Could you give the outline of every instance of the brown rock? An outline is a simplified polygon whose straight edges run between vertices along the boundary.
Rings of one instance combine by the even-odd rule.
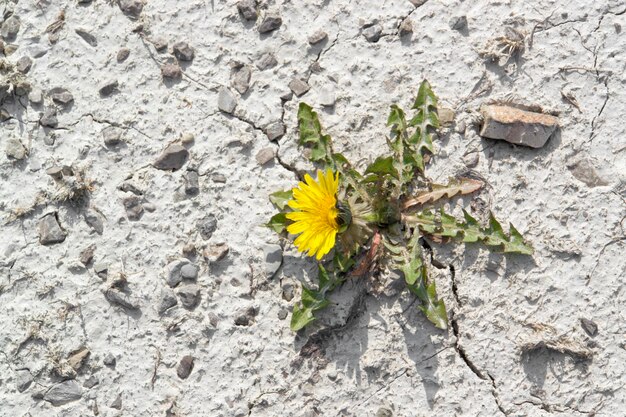
[[[505,140],[510,143],[537,148],[544,146],[547,140],[558,127],[558,119],[550,115],[522,110],[514,107],[498,105],[486,105],[481,108],[481,112],[483,116],[484,120],[480,135],[487,138]]]
[[[68,363],[74,371],[78,371],[82,366],[90,354],[90,350],[85,347],[83,347],[70,354],[68,359]]]

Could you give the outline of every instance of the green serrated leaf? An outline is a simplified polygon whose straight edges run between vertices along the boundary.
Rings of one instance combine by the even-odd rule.
[[[504,244],[504,253],[516,253],[528,255],[532,255],[534,253],[534,249],[531,246],[524,242],[524,240],[522,236],[512,224],[510,224],[510,235],[509,242]]]
[[[394,166],[394,158],[391,156],[387,157],[379,157],[372,163],[366,168],[365,174],[391,175],[394,178],[399,179],[399,175]]]
[[[284,191],[278,191],[271,194],[270,193],[269,200],[277,209],[282,211],[288,208],[288,202],[293,199],[293,194],[292,190],[288,190]]]
[[[459,226],[455,217],[448,214],[444,212],[442,207],[440,212],[441,232],[441,237],[449,237],[453,238],[459,236],[463,231],[462,227]]]
[[[311,309],[304,308],[297,303],[293,308],[291,320],[290,327],[292,331],[298,331],[302,329],[315,320],[315,318]]]
[[[395,126],[394,132],[398,135],[402,134],[402,132],[406,131],[407,127],[406,118],[404,112],[401,108],[394,104],[395,105],[391,105],[391,110],[387,122],[387,126]]]
[[[299,105],[298,115],[299,137],[299,144],[302,146],[308,146],[312,149],[310,159],[314,162],[325,162],[328,164],[332,164],[332,158],[331,139],[329,135],[323,135],[320,121],[316,112],[308,104],[301,102]]]
[[[285,230],[287,225],[289,221],[286,217],[286,213],[279,213],[271,217],[269,222],[264,225],[273,230],[277,233],[281,233]]]
[[[476,242],[485,238],[485,236],[481,229],[481,226],[478,221],[467,212],[468,211],[463,210],[465,223],[463,226],[463,242],[471,243]]]
[[[302,296],[301,301],[303,306],[313,311],[319,310],[325,308],[329,304],[329,300],[325,298],[325,295],[321,292],[310,289],[303,285],[302,288]]]
[[[341,273],[345,273],[346,272],[355,265],[355,261],[348,255],[343,254],[340,250],[336,251],[333,259],[333,263],[337,271]]]
[[[420,309],[433,324],[438,328],[446,330],[448,324],[447,313],[444,301],[437,299],[435,284],[436,283],[432,282],[428,284],[426,292],[427,294],[428,300],[420,306]]]
[[[484,241],[486,245],[491,246],[499,246],[509,242],[508,241],[507,237],[502,228],[502,227],[493,214],[494,213],[490,213],[489,224],[489,228],[484,231],[485,236]]]

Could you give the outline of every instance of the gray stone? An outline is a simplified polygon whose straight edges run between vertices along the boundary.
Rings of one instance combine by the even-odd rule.
[[[138,300],[123,292],[115,288],[108,288],[104,293],[106,298],[110,303],[119,305],[126,309],[133,310],[139,310],[139,305]]]
[[[256,0],[240,0],[237,4],[238,11],[243,18],[248,21],[252,21],[256,20],[257,16],[256,5]]]
[[[550,136],[554,133],[558,126],[558,119],[550,115],[522,110],[514,107],[497,105],[486,105],[481,108],[481,112],[483,116],[483,125],[480,132],[480,135],[487,138],[504,140],[514,144],[527,146],[537,148],[544,146]]]
[[[129,17],[134,19],[138,18],[142,11],[144,4],[142,0],[118,0],[118,4],[122,12]]]
[[[16,69],[21,73],[26,74],[30,71],[33,62],[31,58],[27,56],[21,56],[16,63]]]
[[[285,301],[290,302],[294,297],[294,286],[291,284],[284,284],[282,288],[282,297]]]
[[[271,147],[267,147],[262,149],[256,154],[256,160],[258,164],[262,166],[268,163],[274,159],[275,155],[275,149]]]
[[[62,106],[67,106],[74,101],[73,95],[66,89],[62,88],[54,88],[48,92],[49,96],[55,104]]]
[[[121,410],[122,406],[122,395],[123,394],[119,393],[115,400],[110,404],[110,408]]]
[[[587,157],[583,157],[567,164],[567,167],[575,178],[590,187],[607,186],[608,182],[599,176],[592,162]]]
[[[24,147],[19,139],[14,137],[10,137],[7,141],[5,148],[5,152],[7,156],[12,159],[18,160],[22,160],[26,157],[28,153],[25,147]]]
[[[265,270],[267,278],[270,279],[274,276],[282,264],[283,258],[283,251],[281,246],[277,244],[267,244],[263,246],[264,257],[265,259]]]
[[[272,68],[277,65],[277,61],[274,55],[270,53],[265,53],[257,60],[256,65],[261,71]]]
[[[275,122],[265,127],[265,132],[267,136],[270,141],[274,141],[280,139],[285,133],[285,127],[283,123],[281,122]]]
[[[127,216],[129,220],[136,221],[140,219],[144,213],[144,209],[142,203],[142,198],[133,194],[132,196],[127,197],[122,200]]]
[[[218,106],[219,110],[229,114],[232,114],[237,104],[237,102],[230,90],[226,88],[222,88],[219,93],[218,98]]]
[[[84,218],[86,223],[97,233],[101,235],[103,233],[104,227],[102,219],[102,215],[93,209],[88,209],[84,214]]]
[[[82,396],[82,390],[79,384],[74,380],[68,380],[54,385],[45,393],[43,399],[49,402],[54,406],[60,406],[71,402],[78,401]]]
[[[470,153],[469,153],[462,158],[463,162],[467,168],[473,168],[477,166],[479,162],[479,153],[475,151]]]
[[[331,107],[335,105],[336,99],[335,92],[334,88],[329,87],[325,87],[320,90],[319,95],[319,101],[322,106]]]
[[[0,33],[4,39],[10,41],[14,39],[19,31],[20,27],[20,20],[15,16],[11,16],[5,20],[2,24],[0,29]]]
[[[43,102],[43,94],[42,90],[35,88],[36,89],[32,89],[28,96],[29,101],[33,104],[37,105],[41,105]]]
[[[58,126],[57,111],[55,107],[48,107],[44,109],[43,113],[40,118],[39,122],[41,126],[46,127],[55,128]]]
[[[177,292],[179,297],[181,301],[182,306],[187,309],[192,309],[198,305],[200,297],[200,291],[198,286],[194,284],[188,284],[180,287],[180,288]]]
[[[94,387],[99,384],[99,379],[94,375],[93,375],[88,378],[88,379],[84,381],[83,386],[84,387],[90,389]]]
[[[185,355],[181,360],[177,368],[177,374],[179,378],[184,379],[188,378],[193,369],[194,365],[194,357],[190,355]]]
[[[100,263],[95,263],[93,267],[94,272],[101,278],[105,279],[107,277],[108,271],[108,264],[105,262],[98,262]]]
[[[171,287],[175,287],[182,282],[182,277],[181,270],[184,265],[189,264],[189,261],[186,259],[180,259],[170,262],[165,268],[166,280],[167,284]]]
[[[308,40],[309,44],[314,45],[319,43],[327,39],[328,37],[327,33],[321,30],[318,30],[308,37]]]
[[[282,19],[279,15],[273,14],[269,14],[264,17],[258,29],[259,33],[263,34],[264,33],[268,33],[273,31],[279,28],[282,24]]]
[[[157,37],[152,39],[152,43],[154,46],[157,52],[161,52],[166,51],[168,46],[168,42],[165,38],[161,37]]]
[[[167,62],[162,65],[161,70],[162,77],[174,80],[178,80],[182,78],[182,71],[178,63],[172,62]]]
[[[364,28],[362,31],[363,36],[365,37],[368,42],[374,43],[378,42],[382,34],[382,26],[378,24],[374,24],[372,25]]]
[[[164,150],[154,163],[153,166],[158,169],[163,170],[177,170],[181,168],[187,161],[189,156],[189,152],[182,146],[178,144],[171,144]]]
[[[194,196],[199,193],[199,174],[195,171],[187,171],[185,178],[185,192],[187,195]]]
[[[105,82],[99,87],[99,93],[101,97],[107,97],[111,95],[115,92],[118,91],[119,84],[117,80],[109,80]]]
[[[190,264],[187,264],[183,265],[180,271],[182,279],[192,280],[196,280],[198,276],[198,268],[196,265]]]
[[[103,129],[101,133],[102,133],[103,139],[105,146],[110,147],[116,146],[122,142],[122,137],[123,131],[121,128],[114,126],[108,126]]]
[[[258,312],[254,307],[250,307],[242,312],[238,314],[234,321],[235,325],[240,326],[248,326],[253,324],[255,318]]]
[[[116,365],[116,359],[114,355],[110,353],[109,353],[104,357],[103,361],[104,365],[111,367],[115,367]]]
[[[174,292],[168,288],[162,288],[158,308],[158,312],[161,316],[166,311],[171,308],[177,305],[178,303],[177,299]]]
[[[96,248],[96,244],[92,244],[87,247],[80,253],[79,260],[83,265],[88,266],[93,260],[94,255]]]
[[[173,53],[176,58],[181,61],[193,61],[195,54],[194,49],[186,42],[182,41],[174,44],[172,48],[173,48]]]
[[[130,49],[125,47],[119,50],[116,57],[117,62],[120,63],[124,62],[129,56],[130,54]]]
[[[288,311],[286,309],[282,308],[283,309],[279,310],[278,315],[279,320],[285,320],[288,315]]]
[[[427,2],[429,0],[409,0],[414,7],[416,8],[421,6]]]
[[[466,30],[468,26],[468,23],[467,18],[465,15],[457,16],[456,16],[449,20],[449,27],[454,30],[461,31]]]
[[[26,391],[29,388],[33,381],[33,377],[30,371],[25,369],[20,370],[16,371],[16,387],[19,393]]]
[[[48,245],[62,242],[66,239],[67,234],[61,227],[58,222],[57,216],[56,212],[46,214],[39,222],[38,228],[39,230],[39,238],[40,244],[44,245]]]
[[[217,220],[214,215],[210,214],[205,218],[197,223],[198,230],[202,238],[205,240],[209,240],[217,228]]]
[[[299,78],[294,78],[289,82],[288,86],[293,93],[297,96],[299,97],[303,95],[307,92],[309,91],[310,87],[307,82]]]
[[[86,388],[90,389],[94,387],[100,383],[100,381],[97,376],[93,375],[92,375],[83,382],[83,387]]]
[[[580,322],[583,329],[589,336],[594,337],[598,334],[598,327],[596,323],[586,318],[580,318]]]
[[[246,66],[243,66],[235,71],[231,79],[231,85],[241,94],[245,94],[248,90],[251,77],[251,72],[250,68]]]
[[[76,34],[80,36],[83,40],[89,44],[90,46],[95,47],[98,45],[96,37],[92,34],[87,31],[86,29],[78,28],[79,29],[75,29]]]

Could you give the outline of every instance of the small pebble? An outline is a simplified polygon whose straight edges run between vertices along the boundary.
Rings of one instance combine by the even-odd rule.
[[[0,29],[0,33],[4,39],[8,41],[12,41],[16,36],[19,31],[20,27],[20,20],[15,16],[10,16],[3,22]]]
[[[110,353],[108,353],[103,360],[104,365],[111,367],[115,367],[116,365],[116,358]]]
[[[47,213],[39,222],[38,228],[39,230],[39,238],[40,244],[44,245],[48,245],[62,242],[66,239],[67,234],[61,227],[58,222],[56,213]]]
[[[185,355],[181,360],[177,369],[177,374],[179,378],[184,379],[188,378],[193,369],[194,365],[194,357],[190,355]]]
[[[130,54],[130,49],[124,47],[119,50],[117,54],[116,59],[118,63],[122,63],[122,62],[126,61]]]
[[[218,107],[220,111],[230,114],[232,114],[237,104],[236,100],[232,93],[226,88],[222,88],[219,93],[218,98]]]
[[[80,253],[79,259],[82,264],[86,266],[88,266],[93,261],[94,255],[96,248],[96,244],[91,244]]]
[[[33,381],[33,376],[29,370],[25,369],[26,370],[20,370],[16,371],[16,387],[19,393],[26,391],[29,388]]]
[[[250,68],[246,66],[243,66],[237,70],[233,75],[231,81],[231,85],[241,94],[245,94],[248,90],[251,77],[251,72]]]
[[[99,384],[99,379],[94,375],[92,375],[83,383],[83,387],[90,389]]]
[[[273,31],[279,28],[282,24],[282,20],[280,16],[273,14],[267,14],[264,18],[261,24],[258,29],[259,33],[263,34],[264,33],[268,33]]]
[[[195,139],[195,136],[191,133],[184,133],[181,137],[181,142],[184,144],[188,145],[193,143]]]
[[[17,160],[21,160],[25,158],[28,153],[26,149],[22,144],[20,140],[14,137],[10,137],[7,141],[5,149],[6,156],[10,158]]]
[[[467,168],[473,168],[477,166],[479,162],[479,153],[477,152],[472,152],[462,157],[463,162]]]
[[[114,126],[108,126],[102,130],[102,134],[104,143],[107,147],[112,147],[117,145],[122,142],[122,137],[123,131],[121,128]]]
[[[43,112],[41,117],[39,121],[41,126],[45,127],[56,128],[58,124],[56,107],[46,107]]]
[[[119,84],[117,80],[109,80],[102,84],[99,89],[99,93],[101,97],[107,97],[111,95],[115,92],[118,91]]]
[[[84,29],[79,28],[75,30],[76,34],[80,36],[83,40],[93,47],[96,47],[98,44],[96,37]]]
[[[66,89],[62,88],[54,88],[48,92],[50,97],[55,104],[62,106],[67,106],[74,101],[73,95]]]
[[[155,48],[157,52],[162,52],[166,51],[168,46],[168,42],[165,38],[161,37],[157,37],[152,39],[152,43]]]
[[[178,63],[174,63],[170,62],[171,63],[166,63],[162,65],[161,69],[161,73],[164,78],[172,79],[177,80],[182,78],[182,71]]]
[[[295,95],[299,97],[303,95],[307,92],[309,91],[310,87],[306,81],[302,80],[299,78],[293,78],[289,83],[288,85],[290,89]]]
[[[82,389],[75,380],[68,380],[55,384],[44,393],[43,400],[50,402],[54,406],[60,406],[71,402],[78,401],[82,396]]]
[[[279,310],[278,315],[279,320],[284,320],[288,316],[288,312],[287,310],[283,308],[284,309]]]
[[[189,156],[187,149],[180,145],[176,144],[171,144],[164,150],[154,163],[153,166],[158,169],[163,170],[177,170],[181,168],[187,161]]]
[[[185,178],[185,193],[190,196],[196,196],[199,192],[199,174],[195,171],[187,171]]]
[[[33,62],[31,58],[27,56],[21,56],[16,63],[16,68],[19,72],[23,74],[27,74],[30,70]]]
[[[402,21],[402,22],[399,28],[399,35],[401,38],[406,37],[412,35],[413,31],[413,26],[411,18],[407,18]]]
[[[284,284],[282,288],[282,296],[285,301],[290,302],[294,297],[294,286],[291,284]]]
[[[133,194],[132,196],[127,197],[122,200],[128,219],[132,221],[136,221],[140,219],[144,213],[144,209],[142,203],[142,198]]]
[[[216,231],[217,227],[217,219],[211,213],[203,220],[199,221],[197,226],[199,232],[201,236],[204,240],[209,240],[214,232]]]
[[[256,20],[257,16],[256,5],[256,0],[240,0],[237,4],[238,11],[243,18],[248,21],[252,21]]]
[[[584,318],[580,318],[580,322],[583,329],[589,336],[594,337],[598,334],[598,327],[596,323],[591,320]]]
[[[183,279],[192,280],[193,280],[197,279],[198,273],[198,268],[196,265],[190,264],[185,264],[181,269],[181,275]]]
[[[122,406],[122,395],[123,394],[119,393],[115,400],[110,404],[110,408],[121,410]]]
[[[449,23],[449,27],[454,30],[461,31],[466,30],[468,26],[467,16],[463,15],[461,16],[457,16],[450,19]]]
[[[268,163],[273,160],[275,156],[275,152],[274,148],[270,147],[267,147],[260,150],[255,157],[258,164],[260,165],[264,165]]]
[[[139,17],[142,11],[144,4],[142,0],[118,0],[119,7],[124,14],[131,18],[136,19]]]
[[[382,28],[383,27],[378,24],[372,24],[372,25],[365,27],[362,32],[363,36],[365,37],[368,42],[374,43],[378,42],[382,34]]]
[[[211,245],[204,250],[203,255],[210,263],[214,263],[219,261],[226,257],[229,251],[228,245],[224,243],[215,244]]]
[[[195,54],[194,49],[185,42],[181,41],[174,44],[172,48],[173,48],[173,53],[176,58],[181,61],[193,61]]]
[[[319,103],[323,106],[327,107],[331,107],[335,105],[336,100],[334,88],[326,87],[327,88],[322,88],[319,93]]]
[[[178,295],[184,308],[188,309],[192,309],[198,305],[200,296],[200,291],[198,286],[194,284],[189,284],[187,285],[183,285],[178,291]]]
[[[270,141],[274,141],[280,139],[285,133],[285,127],[283,123],[281,122],[275,122],[265,127],[265,132],[267,136]]]
[[[43,102],[43,94],[42,90],[35,88],[36,89],[32,89],[28,96],[29,101],[33,104],[37,105],[41,105]]]
[[[265,53],[257,60],[256,65],[261,71],[272,68],[278,64],[278,63],[274,55],[270,53]]]
[[[308,37],[308,40],[309,44],[314,45],[326,40],[328,37],[327,33],[321,30],[318,30]]]
[[[161,315],[171,308],[177,305],[178,303],[177,299],[175,295],[174,291],[168,288],[163,288],[161,291],[160,299],[158,307],[158,313]]]

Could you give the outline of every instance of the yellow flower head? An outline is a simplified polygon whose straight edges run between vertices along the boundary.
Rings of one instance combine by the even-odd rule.
[[[318,169],[316,181],[309,175],[305,174],[305,182],[300,182],[297,188],[293,188],[293,199],[287,203],[294,211],[286,214],[286,218],[295,222],[287,227],[288,233],[300,235],[293,241],[300,252],[308,252],[308,256],[315,256],[319,260],[331,250],[335,244],[335,239],[340,227],[338,220],[338,213],[336,195],[338,190],[339,178],[329,169],[324,173]]]

